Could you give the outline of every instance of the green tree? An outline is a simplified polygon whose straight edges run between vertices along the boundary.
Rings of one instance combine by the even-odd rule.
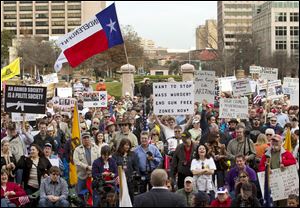
[[[14,37],[13,33],[11,31],[7,30],[3,30],[2,32],[1,30],[1,64],[6,65],[8,64],[9,60],[9,47],[12,46],[12,40]]]

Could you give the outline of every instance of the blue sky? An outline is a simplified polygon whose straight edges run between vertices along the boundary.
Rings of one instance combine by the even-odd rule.
[[[170,49],[190,49],[195,47],[195,30],[198,25],[205,24],[206,19],[217,19],[217,1],[197,1],[199,2],[191,1],[166,2],[162,1],[115,1],[119,23],[122,25],[131,25],[140,37],[153,40],[157,46],[166,47]],[[106,6],[110,5],[113,1],[107,1]]]

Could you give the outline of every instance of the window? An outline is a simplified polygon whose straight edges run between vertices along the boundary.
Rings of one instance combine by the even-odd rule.
[[[284,12],[285,13],[281,12],[279,13],[275,13],[275,22],[286,22],[287,20],[286,13]]]
[[[287,34],[287,27],[285,26],[276,26],[275,29],[275,35],[278,36],[286,36]]]
[[[20,4],[25,4],[32,3],[32,1],[20,1]]]
[[[225,38],[234,38],[235,35],[231,34],[227,34],[226,33]]]
[[[31,22],[20,22],[20,26],[28,26],[32,27],[33,23]]]
[[[45,21],[40,21],[42,22],[37,21],[36,24],[36,26],[48,26],[48,20],[47,22]]]
[[[32,14],[20,14],[20,19],[32,19]]]
[[[52,18],[64,18],[65,17],[64,13],[53,13],[52,16]]]
[[[299,13],[290,13],[290,22],[298,22],[299,20]]]
[[[65,29],[52,29],[52,34],[65,34]]]
[[[16,19],[16,14],[4,14],[4,19]]]
[[[16,1],[4,1],[4,4],[16,4]]]
[[[36,11],[48,11],[48,6],[36,6]]]
[[[282,50],[286,49],[286,41],[276,41],[276,45],[275,43],[276,47],[276,50]]]
[[[64,26],[65,25],[65,21],[54,21],[56,22],[52,22],[52,26]]]
[[[36,34],[48,34],[49,32],[49,30],[47,29],[37,29],[36,32]]]
[[[16,7],[14,6],[5,6],[4,9],[4,11],[16,11]]]
[[[16,27],[16,22],[4,22],[4,27]]]
[[[46,13],[44,14],[36,14],[36,19],[48,18],[48,14]]]
[[[80,26],[81,25],[81,21],[69,21],[68,24],[68,26]]]
[[[32,11],[32,6],[21,6],[20,9],[20,11]]]
[[[68,10],[81,10],[81,5],[68,5]]]
[[[80,18],[81,17],[81,13],[68,13],[68,18]]]
[[[225,45],[228,46],[233,46],[234,44],[234,42],[225,42]]]
[[[294,50],[298,50],[299,48],[299,41],[298,40],[294,41],[296,40],[292,41],[291,42],[291,49]]]
[[[33,30],[31,29],[21,29],[20,32],[21,35],[32,35]]]
[[[298,36],[299,34],[299,27],[297,26],[291,26],[290,29],[290,35],[293,36]]]
[[[242,12],[238,11],[234,12],[235,11],[231,12],[224,12],[225,16],[252,16],[252,11],[250,12]]]
[[[63,5],[52,5],[52,10],[56,11],[61,10],[65,10],[65,6]]]

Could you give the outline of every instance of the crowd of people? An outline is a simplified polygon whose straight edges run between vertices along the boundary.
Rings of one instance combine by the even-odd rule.
[[[1,116],[1,207],[24,206],[24,204],[42,207],[67,207],[72,205],[97,207],[102,206],[118,206],[119,181],[118,166],[122,166],[126,176],[129,194],[133,206],[142,207],[150,206],[229,207],[259,207],[264,205],[263,195],[258,179],[257,173],[265,170],[267,160],[270,161],[270,170],[280,168],[283,172],[287,166],[296,165],[298,170],[299,152],[299,106],[290,105],[288,98],[266,101],[268,105],[253,104],[249,98],[249,120],[219,118],[219,107],[217,102],[209,104],[206,100],[194,104],[194,114],[178,116],[166,115],[161,116],[153,114],[153,91],[149,78],[145,82],[140,89],[135,89],[134,95],[127,93],[119,99],[109,96],[107,108],[85,108],[83,102],[78,102],[80,138],[72,139],[72,123],[74,108],[69,112],[63,112],[59,106],[54,106],[51,100],[48,100],[46,116],[35,121],[11,122],[11,114],[2,109]],[[71,82],[73,89],[73,97],[79,100],[82,93],[107,90],[102,78],[94,90],[87,79],[83,83],[78,79]],[[299,206],[299,200],[297,195],[292,194],[286,199],[273,202],[274,206],[283,207],[287,206],[294,207]],[[74,188],[70,183],[70,163],[75,164],[78,181]],[[284,149],[286,134],[290,134],[292,151]],[[220,96],[229,96],[222,93]]]

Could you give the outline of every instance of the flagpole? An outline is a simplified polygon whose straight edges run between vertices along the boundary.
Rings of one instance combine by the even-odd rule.
[[[125,44],[125,40],[123,44],[125,53],[127,64],[129,64],[127,52]]]
[[[122,173],[123,169],[122,171],[122,166],[118,166],[118,174],[120,183],[119,184],[120,191],[119,194],[120,192],[119,197],[119,201],[121,201],[123,192],[122,181]]]

